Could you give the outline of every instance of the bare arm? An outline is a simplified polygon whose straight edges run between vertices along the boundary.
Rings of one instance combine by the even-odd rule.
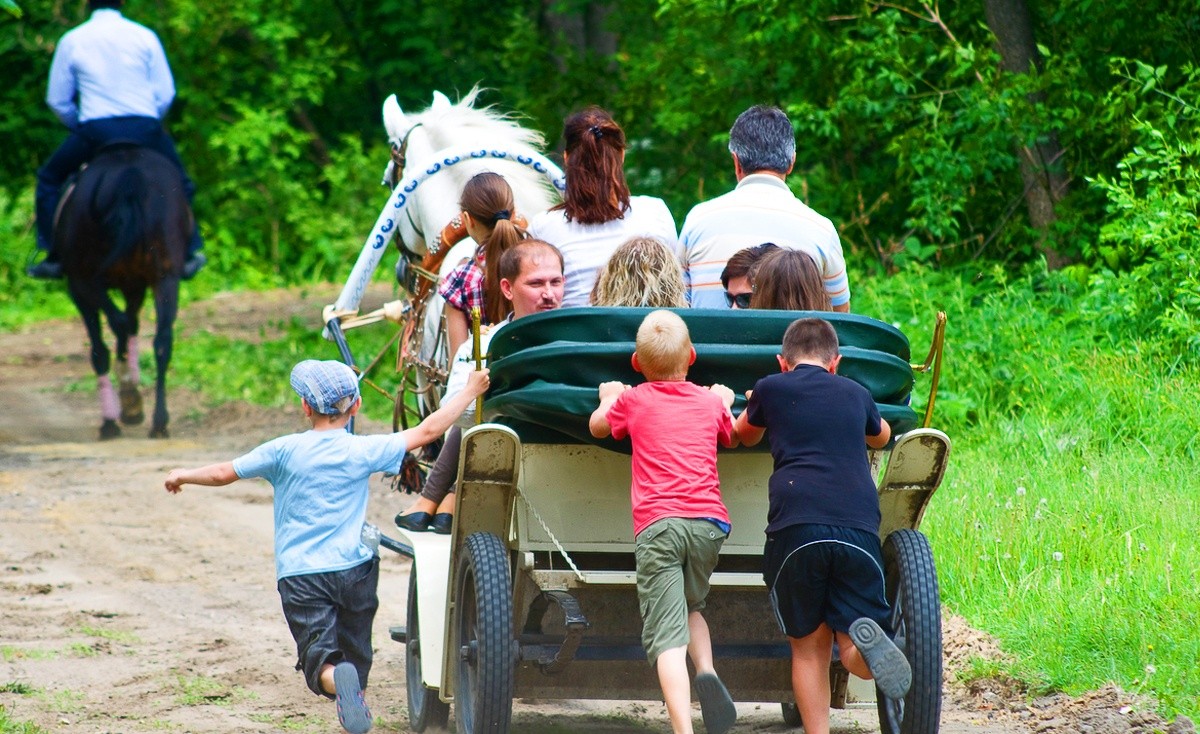
[[[866,436],[866,443],[868,447],[875,449],[880,449],[886,446],[890,440],[891,436],[891,428],[887,421],[881,418],[881,432],[875,436]]]
[[[749,411],[747,406],[734,422],[734,436],[736,440],[747,446],[753,446],[759,443],[765,433],[766,428],[755,426],[749,423],[748,415]],[[751,389],[744,393],[748,401],[753,393]]]
[[[832,311],[837,312],[846,313],[850,313],[850,305],[848,301],[847,303],[840,305],[832,307]]]
[[[171,493],[180,493],[184,484],[192,484],[208,486],[222,486],[230,484],[239,478],[234,470],[232,462],[222,462],[194,469],[176,469],[169,472],[164,484],[166,490]]]
[[[467,313],[448,305],[444,310],[446,321],[448,344],[448,354],[452,357],[457,354],[460,346],[467,341],[470,335],[470,325]]]
[[[592,414],[589,420],[589,430],[595,438],[605,438],[611,434],[611,427],[607,419],[607,414],[617,399],[629,386],[616,381],[601,383],[599,390],[600,405]]]
[[[488,368],[471,372],[464,388],[444,402],[440,408],[426,417],[419,425],[402,432],[408,451],[426,445],[441,436],[453,425],[455,420],[473,403],[476,397],[486,392],[490,384]]]

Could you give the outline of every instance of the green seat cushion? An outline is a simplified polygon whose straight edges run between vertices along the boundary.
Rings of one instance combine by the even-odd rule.
[[[489,393],[484,408],[485,420],[501,423],[514,428],[525,443],[588,443],[627,453],[631,451],[628,440],[598,439],[592,438],[588,425],[589,417],[598,404],[597,389],[535,381],[517,389],[493,396]],[[879,405],[881,416],[889,422],[895,435],[916,427],[918,417],[908,405]],[[739,415],[745,406],[745,398],[739,395],[735,401],[734,413]],[[763,441],[756,447],[737,450],[769,451],[768,442]]]
[[[594,388],[604,381],[616,380],[633,385],[644,381],[644,377],[633,370],[630,360],[635,348],[634,342],[583,343],[559,341],[528,348],[491,362],[491,395],[496,396],[537,381],[573,386]],[[688,379],[699,385],[724,384],[740,394],[752,388],[761,377],[778,372],[778,346],[754,344],[696,344],[697,359],[689,370]],[[898,357],[883,352],[843,346],[838,373],[866,386],[877,403],[903,404],[911,393],[913,374],[910,365]]]
[[[533,443],[588,443],[628,452],[628,442],[593,439],[588,428],[589,417],[598,404],[598,384],[614,380],[634,385],[645,381],[630,365],[637,330],[650,308],[586,308],[559,309],[532,315],[503,326],[489,342],[489,361],[492,385],[484,405],[485,419],[515,427],[523,441]],[[699,385],[724,384],[735,392],[734,415],[744,410],[745,394],[761,377],[779,372],[777,359],[784,331],[796,318],[819,317],[829,321],[838,333],[842,357],[839,373],[867,387],[896,435],[915,426],[918,418],[908,404],[913,382],[908,341],[897,328],[868,317],[830,312],[797,312],[749,310],[673,309],[686,323],[698,356],[687,378]]]
[[[885,352],[908,362],[911,358],[909,340],[896,327],[869,317],[853,314],[829,312],[700,309],[671,309],[682,317],[688,328],[694,344],[754,344],[779,346],[787,326],[797,318],[816,317],[829,321],[838,333],[840,345]],[[496,333],[488,350],[494,359],[500,359],[523,349],[559,341],[584,342],[634,342],[638,327],[651,308],[574,307],[534,314],[508,324]]]

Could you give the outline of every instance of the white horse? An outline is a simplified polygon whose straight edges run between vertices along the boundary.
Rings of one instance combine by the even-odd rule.
[[[383,120],[393,151],[398,152],[404,170],[396,172],[396,160],[390,162],[384,177],[385,183],[398,182],[415,172],[426,170],[438,160],[438,154],[445,150],[474,149],[506,153],[508,158],[488,157],[463,161],[432,176],[414,194],[398,224],[398,236],[406,249],[418,256],[425,255],[432,240],[459,210],[459,197],[466,182],[480,171],[492,171],[503,175],[513,190],[517,211],[528,218],[549,208],[559,199],[554,187],[546,176],[528,165],[522,165],[516,158],[541,157],[545,142],[541,133],[521,127],[512,118],[489,107],[474,108],[480,89],[474,88],[455,105],[441,92],[434,92],[432,105],[422,112],[406,114],[392,94],[383,103]],[[461,259],[447,256],[446,262],[458,263]]]
[[[395,232],[401,247],[402,265],[425,256],[438,247],[438,234],[460,210],[459,197],[467,181],[482,170],[502,174],[513,190],[517,212],[529,219],[553,205],[558,199],[556,188],[563,185],[561,172],[540,153],[545,141],[541,133],[519,126],[512,118],[489,107],[474,107],[480,89],[474,88],[455,105],[442,92],[434,92],[432,106],[418,113],[404,113],[393,94],[383,103],[383,120],[394,155],[384,174],[385,185],[405,188],[397,195],[406,196],[402,213],[396,215]],[[423,364],[445,365],[448,360],[440,334],[444,302],[434,287],[425,304],[418,357]],[[438,267],[439,279],[474,253],[476,243],[468,237],[450,249]],[[423,177],[418,186],[416,176]]]

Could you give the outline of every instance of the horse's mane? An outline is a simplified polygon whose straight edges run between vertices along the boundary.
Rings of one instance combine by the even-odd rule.
[[[490,141],[489,145],[495,145],[497,141],[505,141],[510,145],[525,146],[539,152],[545,148],[545,138],[540,132],[521,126],[514,115],[501,112],[491,105],[477,108],[473,105],[483,89],[475,86],[457,102],[447,107],[435,105],[421,112],[410,115],[411,119],[422,126],[429,135],[435,149],[476,146],[482,140]]]

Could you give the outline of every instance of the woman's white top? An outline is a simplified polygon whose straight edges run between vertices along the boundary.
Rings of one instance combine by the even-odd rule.
[[[550,210],[535,216],[528,229],[530,236],[554,244],[563,254],[565,287],[562,307],[588,305],[590,293],[601,270],[618,247],[632,237],[648,236],[659,239],[677,254],[682,265],[683,255],[672,215],[664,202],[658,198],[646,196],[632,196],[624,217],[599,224],[582,224],[565,220],[565,210]]]

